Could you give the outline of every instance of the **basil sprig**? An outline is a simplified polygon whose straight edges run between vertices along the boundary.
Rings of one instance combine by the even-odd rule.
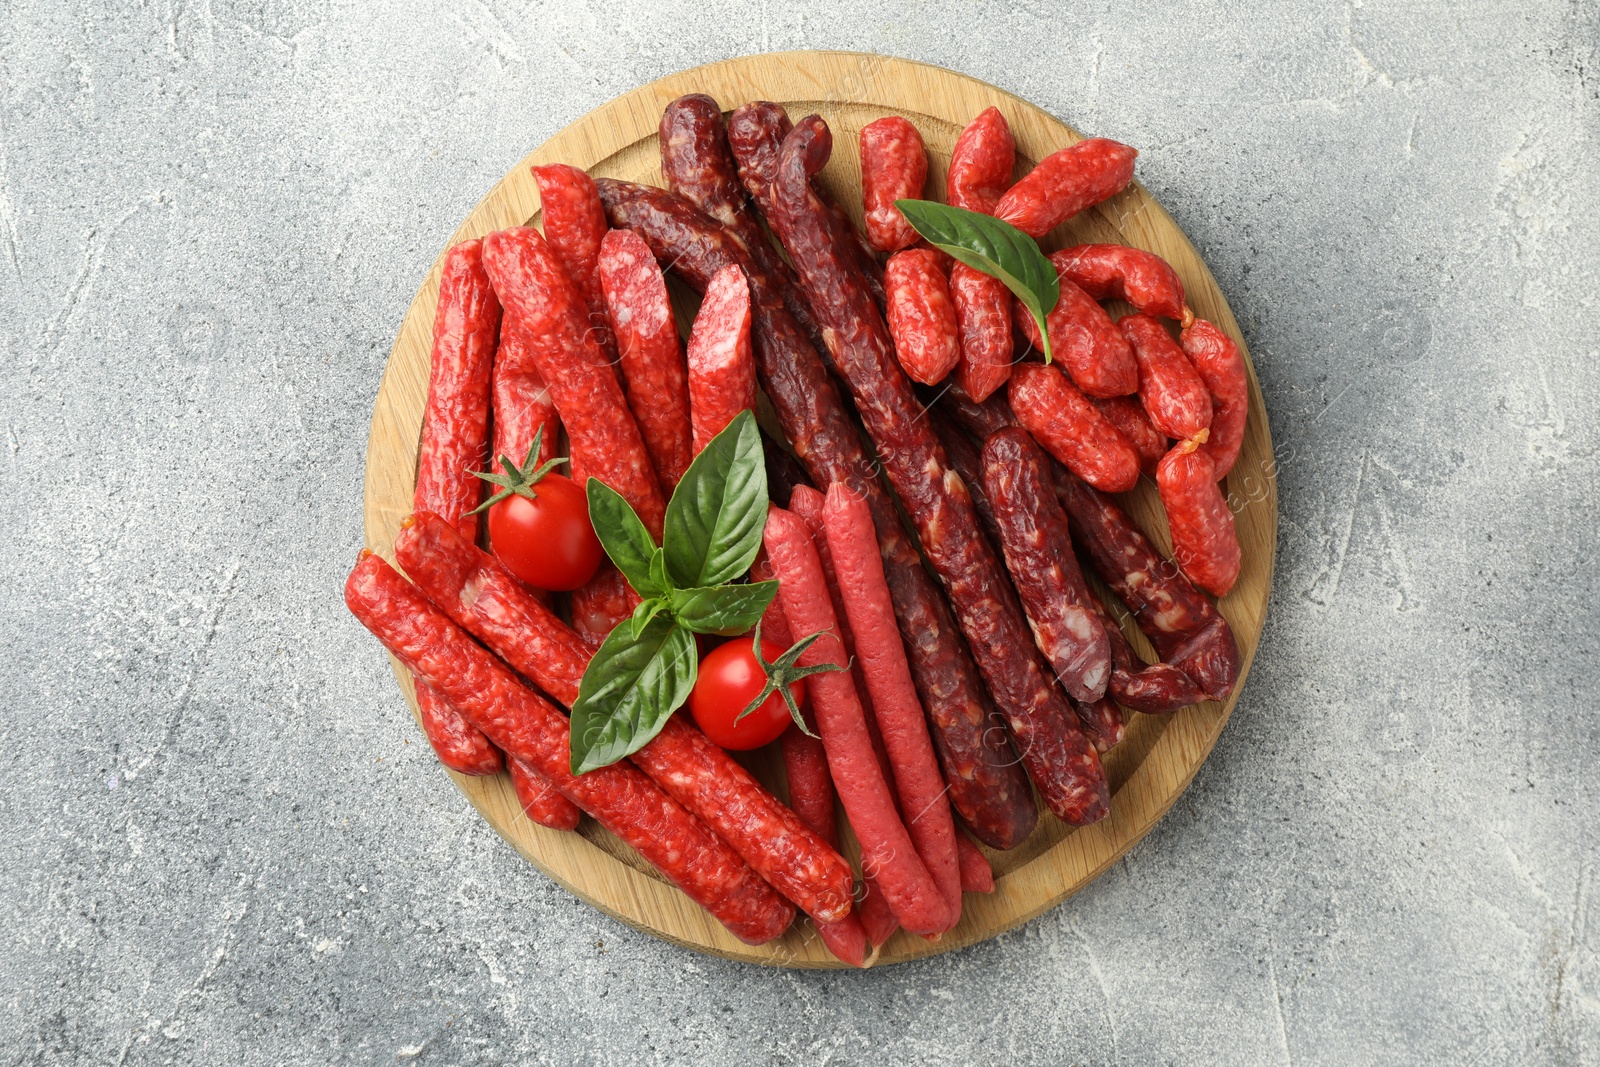
[[[639,517],[620,494],[593,477],[586,483],[591,522],[606,553],[643,600],[632,617],[616,625],[586,667],[571,713],[571,768],[574,775],[614,763],[648,744],[687,698],[696,680],[699,656],[694,634],[740,635],[757,623],[776,593],[778,582],[740,583],[759,550],[768,507],[768,487],[760,437],[752,412],[741,412],[691,463],[667,506],[662,546],[657,546]]]
[[[1032,315],[1041,338],[1045,363],[1050,363],[1053,357],[1045,318],[1059,300],[1060,287],[1057,271],[1033,238],[1001,219],[957,207],[921,200],[897,200],[895,205],[920,236],[939,249],[972,268],[1001,280]]]

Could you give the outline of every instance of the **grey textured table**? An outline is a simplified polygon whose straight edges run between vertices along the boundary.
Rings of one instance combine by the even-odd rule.
[[[1040,5],[766,4],[761,14],[724,3],[407,3],[386,11],[301,0],[86,6],[15,0],[0,15],[0,369],[3,784],[0,788],[0,1063],[1332,1063],[1600,1063],[1600,921],[1596,921],[1597,428],[1600,405],[1600,12],[1593,3],[1361,5],[1108,4],[1060,15]],[[676,950],[598,915],[517,859],[449,785],[413,726],[376,644],[343,612],[338,590],[358,544],[366,424],[392,334],[427,264],[475,200],[526,151],[590,108],[653,77],[729,55],[801,47],[865,48],[944,64],[1017,92],[1085,129],[1141,147],[1140,174],[1210,261],[1251,342],[1281,448],[1281,554],[1264,645],[1234,719],[1190,791],[1150,836],[1081,896],[1008,936],[941,959],[863,974],[773,972]]]

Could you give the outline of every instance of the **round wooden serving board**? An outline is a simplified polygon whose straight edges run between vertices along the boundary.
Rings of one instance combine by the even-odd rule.
[[[857,138],[862,126],[888,114],[904,115],[919,127],[930,153],[929,198],[942,200],[946,165],[960,129],[987,106],[998,106],[1012,125],[1018,148],[1018,177],[1045,155],[1080,139],[1079,133],[1032,105],[992,86],[941,68],[874,55],[836,52],[790,52],[734,59],[666,77],[615,99],[567,127],[516,165],[459,226],[445,246],[513,225],[539,223],[540,197],[529,165],[564,161],[601,175],[662,186],[656,129],[665,104],[685,93],[707,92],[729,110],[757,98],[781,102],[793,119],[819,112],[834,129],[835,154],[822,177],[835,198],[861,221]],[[1265,617],[1274,565],[1277,512],[1272,446],[1262,396],[1252,368],[1249,428],[1241,455],[1224,488],[1235,501],[1244,572],[1222,606],[1243,651],[1243,671],[1232,701],[1194,706],[1169,717],[1133,716],[1126,738],[1105,760],[1113,794],[1112,816],[1093,827],[1073,831],[1043,811],[1033,836],[1011,852],[989,852],[997,879],[994,894],[967,894],[960,926],[935,943],[899,931],[882,949],[875,963],[899,962],[956,949],[995,936],[1051,908],[1091,881],[1144,835],[1184,790],[1218,738],[1251,665]],[[539,869],[606,914],[675,943],[736,960],[796,967],[839,967],[804,918],[779,940],[757,948],[742,944],[617,840],[587,818],[574,834],[532,825],[521,812],[507,777],[471,778],[453,775],[459,788],[498,832]],[[389,559],[400,522],[411,510],[439,275],[436,260],[401,325],[379,389],[369,437],[364,500],[366,545]],[[1195,249],[1159,204],[1138,184],[1055,230],[1045,250],[1088,241],[1125,243],[1160,253],[1181,275],[1193,310],[1244,343],[1227,303]],[[1155,488],[1147,479],[1122,501],[1163,551],[1171,549]],[[782,795],[778,761],[758,755],[748,765]],[[680,315],[692,314],[693,298],[674,283]],[[415,711],[410,675],[395,665],[400,687]],[[1130,628],[1130,638],[1145,656],[1151,653],[1142,636]]]

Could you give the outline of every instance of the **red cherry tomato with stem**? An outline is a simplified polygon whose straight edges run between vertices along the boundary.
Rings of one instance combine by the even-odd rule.
[[[589,521],[586,491],[569,478],[552,472],[553,466],[567,461],[560,457],[536,467],[542,429],[538,433],[521,469],[505,456],[499,459],[506,473],[478,475],[501,488],[477,510],[488,510],[488,532],[495,555],[518,579],[537,588],[556,591],[574,590],[594,576],[605,553]]]
[[[767,685],[767,675],[755,657],[753,637],[747,635],[731,639],[710,652],[700,661],[697,679],[688,701],[688,709],[701,730],[717,745],[729,750],[747,750],[761,747],[778,738],[791,723],[791,715],[779,691],[773,691],[752,713],[739,717]],[[762,641],[762,656],[770,662],[777,660],[785,650],[772,642]],[[797,682],[788,687],[798,704],[804,705],[806,689]]]

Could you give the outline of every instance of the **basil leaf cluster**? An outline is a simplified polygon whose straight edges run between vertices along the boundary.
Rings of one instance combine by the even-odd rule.
[[[759,550],[769,502],[763,447],[752,412],[742,412],[699,453],[673,493],[666,510],[662,545],[658,546],[626,499],[594,477],[587,486],[590,519],[604,550],[642,600],[632,617],[613,628],[586,668],[571,713],[571,768],[575,775],[616,762],[649,743],[688,697],[697,676],[698,650],[693,634],[737,635],[756,625],[777,591],[777,581],[741,582]]]

